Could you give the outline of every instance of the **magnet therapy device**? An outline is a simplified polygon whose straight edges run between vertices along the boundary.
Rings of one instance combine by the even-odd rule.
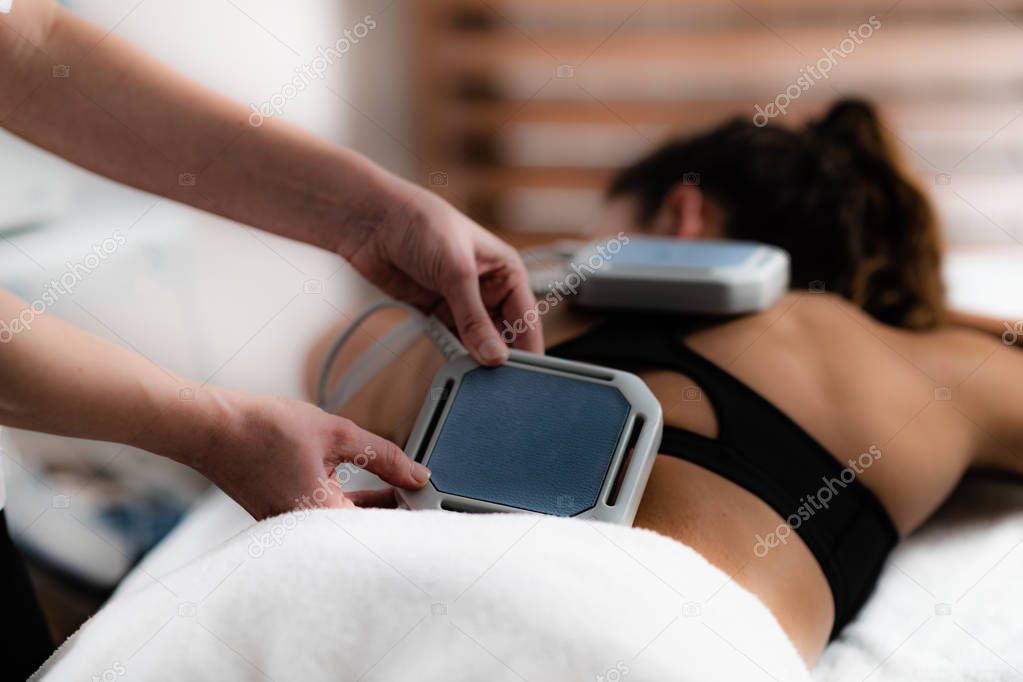
[[[398,490],[399,500],[406,508],[477,512],[524,512],[588,518],[628,525],[632,524],[661,441],[662,407],[641,379],[628,372],[513,350],[507,363],[499,367],[478,366],[444,324],[407,305],[386,299],[366,309],[337,337],[324,362],[317,391],[317,403],[328,412],[338,409],[422,334],[431,340],[447,361],[437,373],[404,450],[433,471],[427,487],[417,491]],[[768,308],[788,286],[789,256],[778,248],[754,243],[675,240],[620,235],[616,246],[593,244],[572,252],[560,247],[530,253],[534,262],[542,258],[561,260],[561,280],[544,283],[542,294],[576,279],[575,302],[588,307],[731,315]],[[356,329],[374,313],[389,306],[404,309],[412,316],[367,350],[329,395],[327,389],[331,366]]]
[[[588,308],[716,315],[746,314],[767,309],[777,301],[789,286],[790,260],[785,250],[761,243],[724,240],[682,240],[677,238],[639,236],[621,234],[604,242],[587,244],[578,249],[573,242],[527,251],[522,256],[529,262],[547,264],[533,273],[531,284],[536,295],[567,294],[573,303]]]
[[[419,491],[397,491],[402,505],[412,509],[441,509],[466,512],[523,512],[582,517],[629,525],[635,517],[661,439],[662,417],[660,404],[639,377],[625,372],[513,350],[507,362],[499,367],[483,367],[473,361],[457,339],[439,322],[402,303],[383,301],[364,311],[339,337],[326,358],[318,390],[318,403],[332,412],[357,392],[383,365],[395,358],[420,331],[432,340],[448,361],[438,372],[404,450],[433,471],[429,484]],[[372,347],[330,395],[325,394],[329,370],[345,342],[367,317],[385,307],[399,307],[409,312],[412,318]]]

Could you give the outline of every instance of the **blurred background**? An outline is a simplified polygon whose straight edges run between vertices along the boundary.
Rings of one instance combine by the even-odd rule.
[[[796,125],[838,96],[857,92],[878,101],[889,114],[892,130],[923,183],[934,188],[953,241],[1012,241],[1019,236],[1023,209],[1011,194],[1021,179],[1023,39],[1018,3],[917,0],[854,2],[800,0],[721,2],[715,0],[626,2],[609,0],[422,2],[419,38],[424,75],[417,91],[422,114],[417,126],[424,169],[447,173],[447,195],[484,222],[525,230],[578,230],[592,214],[610,169],[624,164],[670,134],[690,132],[733,116],[750,117],[782,94],[823,57],[831,55],[827,73],[796,93],[786,114],[772,120]],[[431,184],[444,185],[445,177],[438,173]]]
[[[1015,325],[1023,310],[1023,2],[948,0],[690,0],[313,0],[285,3],[262,0],[71,0],[67,7],[209,86],[251,106],[269,101],[347,31],[359,38],[312,85],[283,103],[279,116],[365,154],[386,168],[430,187],[487,226],[537,239],[585,234],[596,218],[608,173],[669,137],[785,104],[771,121],[796,126],[841,95],[860,95],[879,102],[906,159],[937,203],[949,245],[947,276],[954,307]],[[327,327],[348,316],[373,294],[343,263],[326,253],[117,186],[78,170],[7,135],[0,135],[0,285],[29,300],[96,245],[119,230],[126,243],[49,311],[186,376],[254,391],[302,397],[302,351]],[[169,462],[127,449],[3,430],[0,444],[6,464],[11,530],[32,558],[59,636],[73,629],[203,491],[203,482]],[[832,65],[795,97],[784,94],[824,58]]]

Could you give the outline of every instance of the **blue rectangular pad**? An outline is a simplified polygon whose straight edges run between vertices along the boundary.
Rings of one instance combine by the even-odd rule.
[[[631,408],[616,386],[505,365],[497,368],[478,367],[463,376],[427,464],[432,470],[432,484],[441,492],[552,515],[572,516],[595,506]]]

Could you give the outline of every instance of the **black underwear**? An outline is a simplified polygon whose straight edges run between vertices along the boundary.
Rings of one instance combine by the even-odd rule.
[[[665,426],[660,452],[701,466],[753,493],[783,517],[810,549],[828,581],[834,602],[835,619],[831,635],[832,639],[854,618],[873,590],[887,556],[898,541],[898,532],[878,498],[853,475],[853,467],[844,467],[827,450],[785,414],[746,385],[684,344],[682,336],[698,327],[690,321],[644,317],[617,318],[584,335],[548,350],[549,355],[570,359],[666,369],[691,377],[712,405],[718,424],[718,437],[713,439],[682,429]],[[826,508],[820,503],[829,489]]]

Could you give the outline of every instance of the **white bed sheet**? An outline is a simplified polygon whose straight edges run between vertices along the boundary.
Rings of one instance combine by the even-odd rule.
[[[1023,564],[1023,484],[977,479],[967,482],[926,526],[899,546],[890,559],[875,593],[858,619],[826,651],[812,674],[816,682],[927,680],[1023,680]],[[182,522],[177,529],[128,576],[117,595],[128,594],[206,553],[252,523],[248,515],[223,494],[213,490]]]
[[[818,682],[921,680],[973,680],[994,681],[1023,680],[1023,536],[1023,483],[975,479],[967,481],[931,521],[897,548],[889,560],[876,591],[856,621],[826,651],[813,674]]]

